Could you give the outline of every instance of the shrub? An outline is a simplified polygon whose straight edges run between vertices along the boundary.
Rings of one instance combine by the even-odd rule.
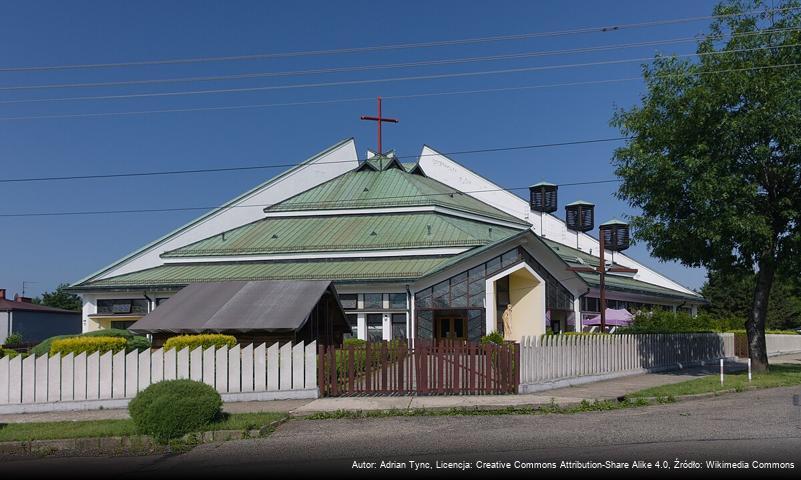
[[[627,327],[619,328],[616,333],[626,334],[635,333],[703,333],[728,331],[735,328],[742,328],[741,320],[734,318],[714,318],[707,314],[701,313],[694,317],[686,313],[657,310],[650,312],[641,312],[636,315],[631,325]]]
[[[154,384],[137,394],[128,407],[130,415],[139,432],[152,436],[158,441],[163,443],[197,430],[219,418],[221,411],[222,401],[218,392],[204,383],[188,380],[170,380]]]
[[[502,334],[497,331],[493,332],[480,338],[481,344],[486,344],[491,343],[501,345],[504,343],[504,338]]]
[[[11,359],[19,355],[20,354],[16,351],[11,349],[8,349],[0,348],[0,358],[7,357]]]
[[[104,353],[109,351],[114,353],[124,350],[127,343],[126,339],[118,337],[74,337],[72,338],[58,339],[52,342],[50,353],[52,355],[59,353],[63,355],[71,353],[76,355],[82,353],[90,354],[96,352]]]
[[[6,338],[4,346],[9,347],[17,347],[21,345],[23,341],[22,334],[18,333],[12,333]]]
[[[192,350],[198,347],[205,349],[210,347],[219,348],[226,346],[230,348],[237,344],[236,338],[230,335],[216,334],[201,334],[199,335],[181,335],[167,339],[164,345],[164,350],[171,349],[181,350],[185,348]]]
[[[346,346],[352,345],[357,346],[362,346],[366,344],[367,342],[368,341],[356,338],[347,338],[343,340],[343,345]]]
[[[105,329],[96,331],[89,332],[79,335],[63,335],[51,337],[43,341],[31,349],[31,353],[38,356],[50,353],[53,341],[71,338],[114,337],[123,338],[127,340],[126,351],[137,350],[143,350],[148,349],[152,346],[150,342],[146,337],[134,335],[131,331],[120,329]]]

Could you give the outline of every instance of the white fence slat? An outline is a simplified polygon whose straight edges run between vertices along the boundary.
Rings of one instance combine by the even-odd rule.
[[[176,349],[172,348],[164,351],[163,362],[163,380],[176,380]]]
[[[9,357],[5,356],[5,357],[0,358],[0,405],[9,403],[9,395],[10,373]]]
[[[279,384],[279,390],[290,390],[292,387],[292,344],[289,342],[280,347],[279,360],[279,377],[280,375]]]
[[[35,362],[35,377],[34,402],[41,403],[47,402],[48,384],[48,355],[37,356]]]
[[[176,379],[190,379],[189,370],[189,361],[190,363],[189,354],[189,349],[190,348],[186,347],[177,352],[176,369]]]
[[[96,400],[101,398],[100,393],[100,356],[99,352],[95,352],[87,356],[86,373],[86,396],[87,400]]]
[[[69,353],[61,358],[61,401],[70,401],[74,400],[74,354]]]
[[[22,380],[23,376],[23,371],[22,358],[18,356],[10,360],[9,365],[9,403],[17,404],[22,403],[23,395],[22,393],[23,389],[23,384]]]
[[[237,344],[229,350],[228,355],[228,393],[237,393],[241,392],[241,379],[240,375],[241,367],[241,347]]]
[[[160,382],[164,380],[164,353],[163,349],[157,349],[151,353],[151,384]]]
[[[203,364],[202,357],[203,351],[202,347],[197,347],[190,352],[190,379],[196,381],[202,381],[203,377]]]
[[[214,348],[210,347],[203,351],[203,382],[210,386],[215,387],[215,372],[214,365],[215,361],[214,354]]]
[[[87,396],[87,364],[86,360],[88,356],[83,352],[74,357],[74,400],[81,401],[86,400]]]
[[[35,364],[36,358],[33,356],[29,356],[22,361],[22,375],[21,379],[22,389],[22,403],[34,403],[35,399]]]
[[[48,383],[47,400],[48,402],[59,401],[61,400],[61,356],[59,352],[54,355],[51,355],[48,360]]]
[[[305,351],[304,345],[302,342],[295,345],[292,349],[292,384],[291,388],[296,390],[304,388],[304,379],[305,371],[304,367]]]
[[[266,389],[269,391],[279,390],[279,344],[274,342],[267,350],[266,364],[267,372],[267,380]]]
[[[305,347],[305,360],[304,364],[305,370],[305,381],[304,386],[306,389],[317,388],[317,346],[316,341],[313,341]]]
[[[124,351],[120,351],[112,354],[112,398],[116,399],[121,398],[125,398],[125,371],[126,355]]]
[[[226,393],[228,389],[227,381],[228,373],[228,346],[223,346],[215,351],[215,380],[214,385],[219,393]]]
[[[146,349],[138,353],[138,391],[141,391],[149,387],[151,383],[151,350]]]
[[[138,382],[139,378],[138,371],[138,351],[134,350],[126,354],[125,373],[125,398],[133,398],[138,391]]]
[[[99,399],[108,399],[112,398],[112,359],[113,357],[112,352],[106,352],[100,356],[98,364],[99,364]]]
[[[241,350],[241,392],[250,392],[254,391],[254,371],[253,367],[254,363],[254,350],[252,344],[249,344]]]
[[[268,355],[266,352],[266,345],[263,343],[257,346],[254,350],[254,391],[262,391],[269,390],[267,387],[267,369]]]

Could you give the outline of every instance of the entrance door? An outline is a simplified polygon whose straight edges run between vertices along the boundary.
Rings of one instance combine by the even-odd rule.
[[[436,318],[436,340],[467,340],[467,320],[465,317],[457,316],[444,316]]]

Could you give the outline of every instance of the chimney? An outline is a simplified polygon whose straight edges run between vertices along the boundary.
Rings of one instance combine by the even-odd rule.
[[[6,289],[0,289],[0,300],[4,300],[5,298],[6,293]]]
[[[32,303],[32,299],[29,297],[25,297],[18,295],[20,294],[15,294],[14,300],[15,302],[24,303]]]

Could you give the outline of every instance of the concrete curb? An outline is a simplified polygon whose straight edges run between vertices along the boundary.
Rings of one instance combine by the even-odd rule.
[[[173,452],[171,446],[157,443],[152,437],[144,435],[126,437],[94,437],[63,439],[0,442],[0,460],[23,457],[66,456],[125,456],[163,454],[169,454]],[[219,430],[188,434],[181,439],[186,445],[194,446],[203,444],[264,437],[281,424],[287,421],[290,417],[287,417],[274,421],[258,429],[244,430]]]

